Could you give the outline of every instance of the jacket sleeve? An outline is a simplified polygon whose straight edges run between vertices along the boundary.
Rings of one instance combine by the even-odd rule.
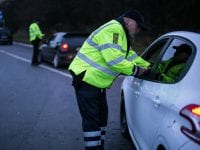
[[[150,63],[142,58],[143,57],[138,56],[134,50],[130,50],[128,55],[127,58],[128,60],[133,62],[136,66],[147,69],[150,65]]]
[[[35,33],[36,31],[36,36],[40,39],[42,39],[44,35],[41,31],[38,25],[36,25],[36,29]]]

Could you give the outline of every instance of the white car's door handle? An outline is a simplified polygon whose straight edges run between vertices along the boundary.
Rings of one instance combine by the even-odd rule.
[[[161,102],[160,103],[159,97],[157,97],[153,99],[153,102],[156,107],[159,107]]]
[[[140,82],[136,81],[134,81],[134,83],[136,86],[140,86]]]
[[[140,94],[140,92],[138,91],[136,91],[134,92],[136,96],[139,96]]]

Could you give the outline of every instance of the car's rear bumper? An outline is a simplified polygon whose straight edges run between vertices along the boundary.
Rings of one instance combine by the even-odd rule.
[[[71,63],[71,62],[75,56],[75,54],[65,54],[63,55],[59,55],[59,63],[62,64],[67,64]]]
[[[11,41],[11,39],[7,39],[9,38],[5,39],[0,39],[0,42],[6,42]]]

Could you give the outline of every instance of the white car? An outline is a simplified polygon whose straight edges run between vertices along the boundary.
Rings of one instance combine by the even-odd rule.
[[[192,32],[182,31],[178,31],[176,32],[171,32],[161,36],[156,40],[146,49],[142,55],[143,58],[151,63],[151,69],[146,73],[135,76],[128,76],[124,79],[121,90],[121,109],[120,113],[121,129],[122,134],[127,137],[129,134],[137,150],[200,150],[200,34]],[[184,63],[183,67],[173,80],[169,82],[164,80],[163,75],[168,73],[164,72],[160,73],[160,65],[161,63],[173,58],[176,48],[183,44],[187,45],[191,52],[187,59]],[[171,64],[172,68],[175,64]]]

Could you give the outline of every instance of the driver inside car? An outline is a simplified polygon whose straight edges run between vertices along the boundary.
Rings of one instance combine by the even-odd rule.
[[[163,82],[167,83],[171,83],[175,82],[178,78],[180,74],[183,70],[185,67],[186,63],[188,59],[191,54],[192,50],[190,46],[186,44],[182,44],[178,46],[173,46],[173,48],[177,51],[174,54],[174,56],[168,60],[161,62],[158,67],[159,73],[159,79]]]

